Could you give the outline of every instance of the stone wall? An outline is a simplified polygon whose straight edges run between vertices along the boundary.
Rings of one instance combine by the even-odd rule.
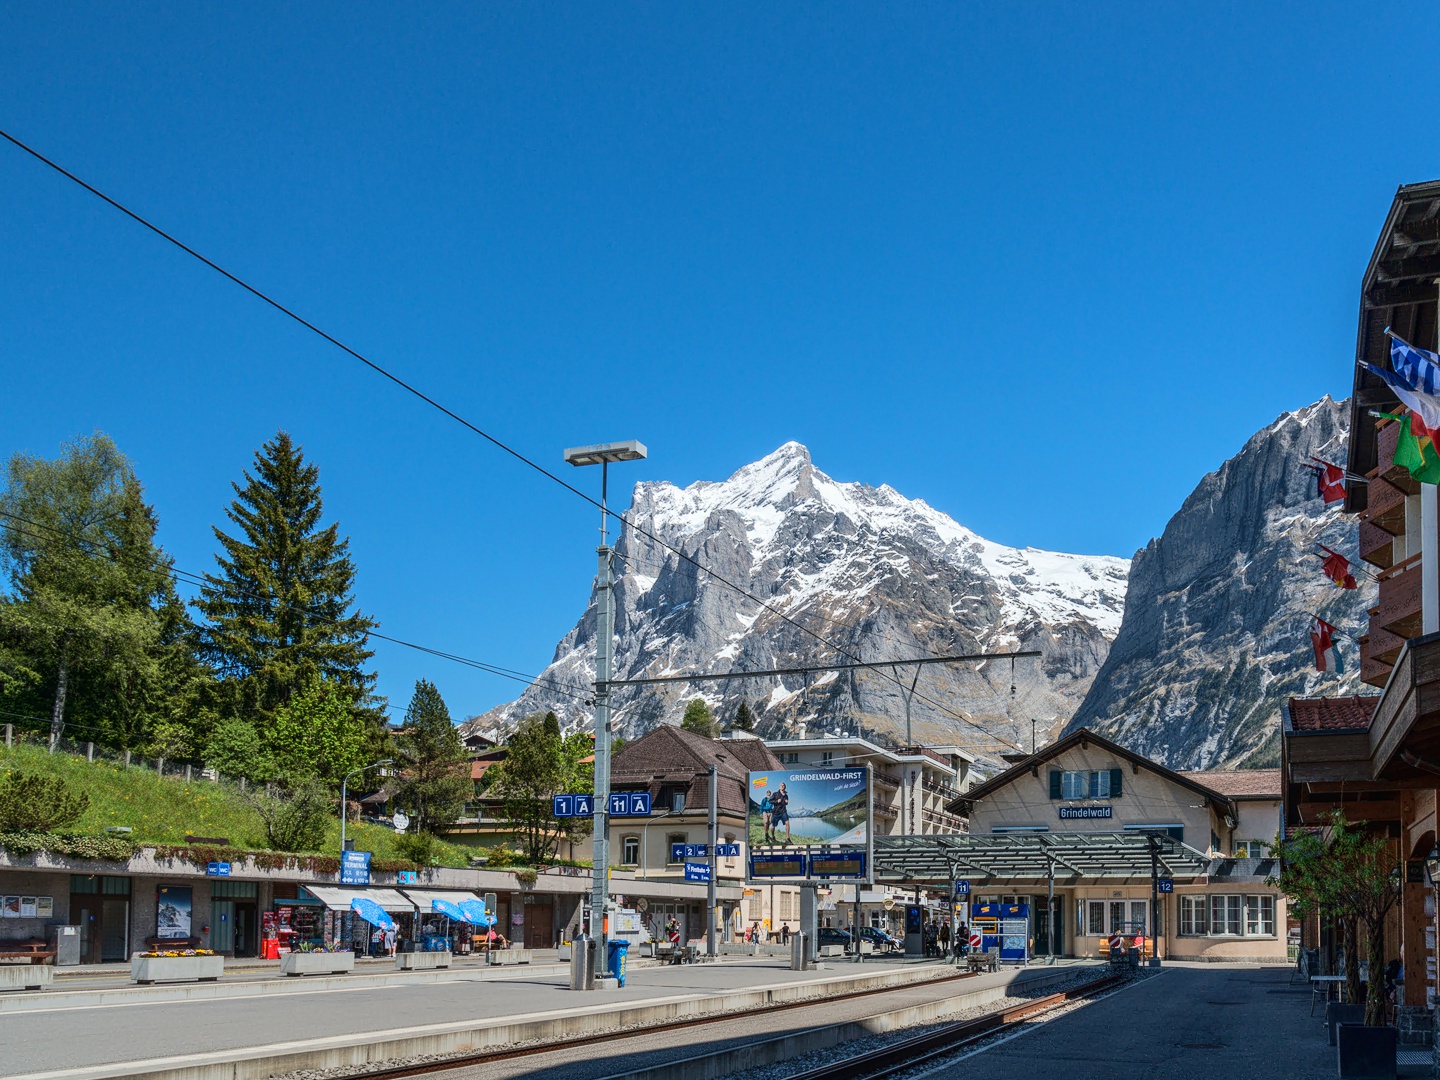
[[[69,903],[70,883],[69,874],[30,872],[3,875],[0,885],[0,896],[47,896],[53,899],[53,913],[45,918],[0,918],[0,941],[47,939],[47,926],[67,923],[69,918]]]

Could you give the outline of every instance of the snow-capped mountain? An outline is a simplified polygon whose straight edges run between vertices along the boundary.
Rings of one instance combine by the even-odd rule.
[[[1280,711],[1289,696],[1352,694],[1365,689],[1358,681],[1358,639],[1366,630],[1366,608],[1374,603],[1375,586],[1362,574],[1357,591],[1339,591],[1324,577],[1315,554],[1322,543],[1356,562],[1357,532],[1354,518],[1322,503],[1306,464],[1313,455],[1339,464],[1345,462],[1349,404],[1326,397],[1304,409],[1285,414],[1250,438],[1240,452],[1203,478],[1161,534],[1133,557],[1124,624],[1072,727],[1088,726],[1176,769],[1273,764],[1278,761]],[[1335,643],[1344,663],[1343,674],[1315,672],[1308,628],[1311,613],[1319,614],[1347,635]]]
[[[616,679],[799,666],[857,658],[868,662],[932,655],[1038,648],[1044,658],[1014,663],[1000,661],[924,667],[911,707],[915,739],[969,744],[993,752],[997,745],[953,713],[960,712],[984,729],[1028,746],[1031,717],[1058,718],[1057,730],[1077,709],[1121,625],[1129,563],[1127,559],[1010,548],[987,541],[922,501],[907,499],[890,487],[837,482],[813,466],[807,448],[793,441],[721,482],[696,482],[683,490],[666,482],[637,484],[617,550]],[[809,682],[793,677],[627,688],[616,691],[616,727],[630,736],[679,717],[686,701],[702,695],[725,721],[743,699],[751,705],[766,732],[877,729],[903,735],[906,712],[899,686],[889,670],[826,672]],[[568,723],[589,719],[585,704],[553,694],[547,682],[588,687],[593,679],[595,606],[593,591],[585,615],[558,645],[553,662],[519,700],[478,718],[477,727],[506,722],[551,707]],[[713,572],[705,572],[640,533],[662,538]],[[770,605],[771,610],[717,580],[716,574]]]

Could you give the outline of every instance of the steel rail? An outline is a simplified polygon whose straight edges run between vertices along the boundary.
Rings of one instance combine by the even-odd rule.
[[[909,991],[978,978],[975,973],[966,972],[913,983],[855,991],[725,1012],[711,1016],[694,1017],[631,1028],[493,1051],[485,1051],[428,1062],[381,1068],[350,1075],[356,1080],[384,1080],[443,1072],[482,1064],[555,1052],[598,1043],[614,1042],[633,1037],[642,1037],[669,1030],[689,1029],[704,1025],[730,1022],[749,1015],[774,1013],[815,1006],[827,1003]]]
[[[1126,980],[1124,974],[1115,974],[1017,1006],[1009,1007],[975,1018],[946,1025],[934,1031],[792,1075],[787,1080],[878,1080],[907,1071],[934,1059],[949,1055],[978,1040],[1020,1026],[1027,1018],[1110,988]]]

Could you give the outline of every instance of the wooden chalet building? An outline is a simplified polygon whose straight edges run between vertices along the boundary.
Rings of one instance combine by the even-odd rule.
[[[1358,516],[1358,552],[1378,579],[1378,597],[1360,642],[1361,679],[1378,692],[1361,696],[1291,700],[1283,720],[1282,793],[1287,829],[1314,823],[1334,807],[1390,837],[1402,878],[1400,907],[1386,928],[1386,957],[1404,961],[1405,979],[1399,1021],[1403,1037],[1428,1032],[1437,988],[1435,959],[1436,895],[1423,866],[1437,844],[1437,797],[1440,793],[1440,530],[1436,486],[1418,484],[1395,461],[1399,425],[1374,414],[1396,411],[1397,397],[1384,381],[1357,365],[1359,361],[1390,369],[1388,328],[1417,347],[1437,348],[1437,281],[1440,277],[1440,181],[1399,188],[1362,281],[1346,472],[1366,482],[1348,481],[1345,510]],[[1316,924],[1306,928],[1307,944],[1331,945]]]

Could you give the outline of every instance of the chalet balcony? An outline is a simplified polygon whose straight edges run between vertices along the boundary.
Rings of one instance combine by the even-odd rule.
[[[1376,432],[1378,465],[1377,475],[1406,494],[1417,494],[1419,490],[1419,483],[1411,478],[1407,469],[1394,463],[1400,428],[1399,423],[1383,422],[1377,428]]]
[[[1404,534],[1406,522],[1406,491],[1377,475],[1369,482],[1367,509],[1362,520],[1367,521],[1395,537]]]
[[[1366,639],[1369,649],[1369,655],[1376,661],[1391,667],[1397,661],[1406,639],[1398,635],[1383,629],[1376,625],[1375,617],[1379,609],[1374,607],[1369,613],[1371,617],[1371,624]]]
[[[1375,687],[1383,688],[1393,668],[1393,661],[1385,661],[1373,655],[1372,636],[1368,634],[1360,638],[1360,673],[1362,682]],[[1379,635],[1387,632],[1378,630]]]
[[[1395,547],[1393,536],[1369,521],[1360,521],[1359,526],[1359,555],[1362,560],[1381,569],[1387,569],[1392,566]]]
[[[1371,635],[1373,639],[1377,628],[1406,639],[1418,636],[1422,630],[1422,578],[1419,556],[1415,556],[1380,574],[1379,598],[1371,624]]]

